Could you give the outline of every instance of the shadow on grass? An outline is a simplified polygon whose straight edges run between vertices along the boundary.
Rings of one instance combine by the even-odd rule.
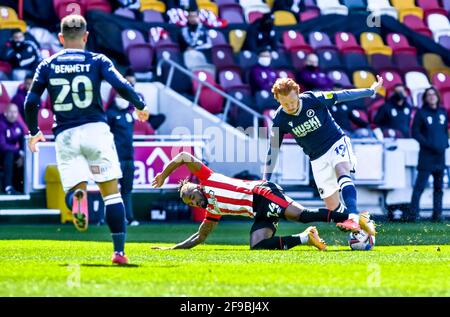
[[[84,264],[80,264],[80,266],[85,267],[108,267],[133,268],[140,267],[140,265],[136,264],[125,264],[121,265],[113,264],[104,264],[86,263],[82,263]],[[67,267],[72,265],[74,264],[59,264],[59,266],[63,267]]]

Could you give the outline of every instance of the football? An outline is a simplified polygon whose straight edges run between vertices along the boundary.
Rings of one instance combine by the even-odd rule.
[[[372,250],[375,244],[375,237],[361,230],[361,231],[350,233],[349,238],[349,245],[352,250],[356,250],[365,251]]]

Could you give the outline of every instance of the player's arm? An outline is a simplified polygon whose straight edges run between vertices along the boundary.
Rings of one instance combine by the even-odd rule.
[[[117,70],[110,59],[103,55],[102,56],[102,64],[101,69],[103,78],[113,87],[120,96],[131,103],[137,108],[137,112],[139,120],[143,122],[147,121],[149,116],[148,110],[144,101],[139,94],[138,95],[131,85]]]
[[[272,174],[276,164],[279,153],[279,149],[282,143],[284,136],[284,132],[280,129],[278,125],[274,124],[271,129],[270,134],[269,142],[269,146],[265,162],[264,167],[263,179],[269,181],[270,181]]]
[[[194,156],[189,153],[185,152],[181,152],[172,159],[165,167],[162,172],[157,174],[152,182],[152,186],[155,188],[161,187],[164,183],[165,179],[175,170],[179,167],[185,165],[189,169],[191,173],[195,173],[199,171],[205,165],[201,161]]]
[[[24,104],[25,118],[26,123],[29,129],[29,135],[28,146],[32,152],[37,152],[36,144],[41,141],[45,141],[44,137],[38,126],[38,113],[40,101],[41,96],[47,86],[47,73],[46,66],[45,62],[41,62],[38,66],[30,89],[27,94]]]
[[[383,84],[383,79],[381,76],[377,75],[377,81],[372,84],[370,88],[360,89],[350,89],[332,92],[335,96],[336,102],[346,102],[355,100],[363,98],[370,97],[376,94],[381,88]]]
[[[190,249],[204,242],[217,225],[219,223],[216,221],[209,221],[205,219],[200,225],[198,231],[185,240],[171,247],[151,247],[154,249],[170,250],[175,249]]]

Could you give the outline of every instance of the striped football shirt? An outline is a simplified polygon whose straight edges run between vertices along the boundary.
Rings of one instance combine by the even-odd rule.
[[[233,178],[214,172],[206,166],[204,164],[201,169],[194,174],[199,180],[208,202],[206,210],[206,220],[218,220],[223,215],[236,215],[254,218],[255,214],[253,207],[253,196],[256,187],[264,182],[263,180],[253,181],[242,180]]]

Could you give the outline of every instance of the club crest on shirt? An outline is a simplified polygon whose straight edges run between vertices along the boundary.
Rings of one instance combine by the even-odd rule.
[[[310,110],[307,110],[306,114],[308,118],[312,118],[315,114],[315,111],[312,109],[308,109]]]
[[[291,121],[287,123],[289,124],[288,125],[292,127],[293,127],[293,122]]]

